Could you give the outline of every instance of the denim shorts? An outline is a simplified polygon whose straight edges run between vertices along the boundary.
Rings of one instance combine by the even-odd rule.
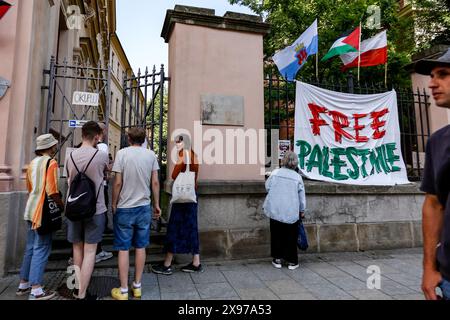
[[[444,300],[450,300],[450,281],[448,281],[445,279],[443,279],[439,285],[440,288],[442,292]]]
[[[114,250],[126,251],[133,247],[137,249],[141,249],[147,247],[150,241],[150,229],[152,214],[152,210],[149,204],[145,206],[143,206],[132,208],[118,208],[114,216]]]

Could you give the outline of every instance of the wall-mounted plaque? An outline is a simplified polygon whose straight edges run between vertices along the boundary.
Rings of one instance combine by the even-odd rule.
[[[244,97],[240,96],[211,95],[210,95],[202,95],[201,97],[202,125],[213,125],[236,126],[244,126]]]

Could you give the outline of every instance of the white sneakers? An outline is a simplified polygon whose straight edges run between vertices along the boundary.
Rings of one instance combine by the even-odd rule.
[[[99,263],[99,262],[107,260],[113,257],[113,254],[110,252],[102,251],[96,255],[96,258],[95,263]]]
[[[281,259],[273,259],[272,262],[272,264],[275,268],[280,269],[282,268],[282,264]]]
[[[294,270],[298,268],[299,268],[299,264],[297,264],[289,263],[288,265],[288,269],[290,270]]]
[[[282,268],[282,263],[281,259],[273,259],[272,262],[272,264],[275,268],[280,269]],[[297,270],[295,269],[299,268],[299,264],[288,263],[287,267],[288,267],[289,270]]]

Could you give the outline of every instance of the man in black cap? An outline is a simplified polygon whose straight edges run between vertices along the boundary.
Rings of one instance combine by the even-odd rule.
[[[450,172],[450,124],[432,135],[427,143],[425,167],[421,189],[426,195],[423,207],[423,232],[424,252],[422,289],[427,300],[439,299],[436,293],[436,288],[440,287],[444,299],[450,300]],[[425,59],[416,63],[415,71],[420,74],[431,76],[429,87],[437,106],[450,109],[450,48],[443,56],[437,59]]]

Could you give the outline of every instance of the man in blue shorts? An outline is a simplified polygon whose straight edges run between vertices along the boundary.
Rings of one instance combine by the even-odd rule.
[[[117,153],[115,162],[112,170],[115,174],[115,179],[113,184],[112,205],[114,216],[114,248],[119,251],[119,271],[121,287],[112,289],[111,296],[117,300],[128,300],[129,249],[135,247],[135,280],[132,286],[132,291],[134,298],[141,298],[141,282],[146,256],[145,248],[149,245],[150,235],[150,227],[152,218],[151,193],[153,197],[153,210],[155,218],[159,218],[161,211],[159,205],[159,190],[160,186],[158,178],[159,165],[156,156],[153,151],[141,147],[145,140],[146,134],[144,128],[129,128],[128,135],[129,147],[121,150]]]

